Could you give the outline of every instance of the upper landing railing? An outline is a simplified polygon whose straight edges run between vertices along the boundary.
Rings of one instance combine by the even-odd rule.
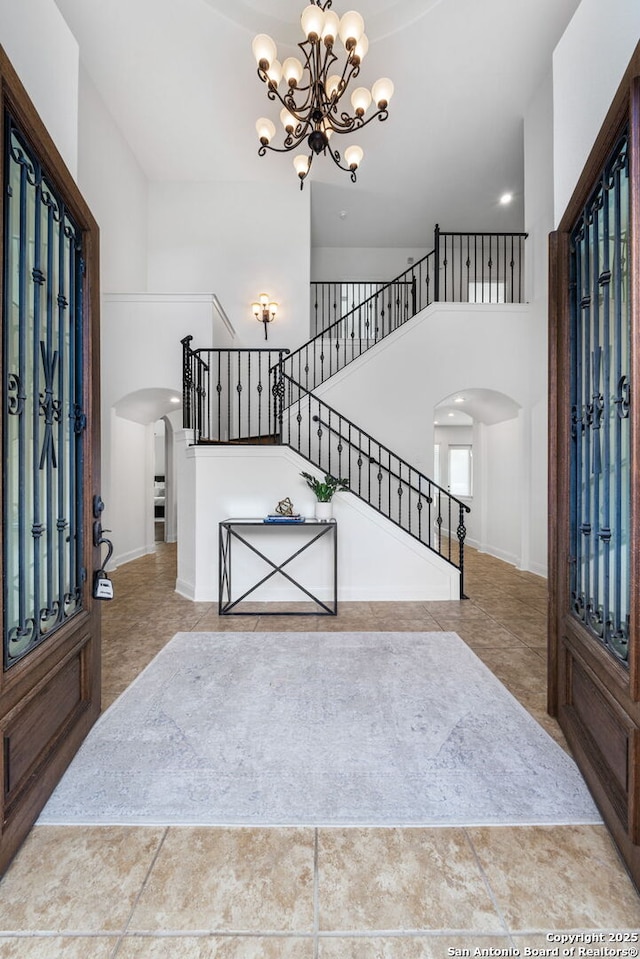
[[[312,282],[311,287],[311,323],[315,336],[285,360],[284,371],[311,391],[433,302],[453,302],[483,304],[519,303],[524,301],[524,265],[525,233],[469,233],[442,231],[437,225],[434,232],[434,249],[390,282]]]

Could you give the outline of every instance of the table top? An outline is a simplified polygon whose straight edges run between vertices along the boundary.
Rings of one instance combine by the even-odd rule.
[[[263,517],[249,518],[242,517],[238,518],[228,518],[220,522],[220,526],[228,526],[235,525],[288,528],[304,526],[337,525],[334,518],[327,520],[317,520],[314,518],[304,518],[300,521],[290,521],[282,520],[268,521]]]

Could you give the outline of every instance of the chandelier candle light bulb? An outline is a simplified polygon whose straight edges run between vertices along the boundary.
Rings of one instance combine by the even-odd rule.
[[[381,78],[372,86],[372,99],[379,109],[386,110],[394,91],[394,86],[391,80],[387,78]]]
[[[302,29],[308,41],[315,43],[322,36],[324,25],[325,15],[323,10],[314,3],[306,7],[301,16],[301,23]]]
[[[372,100],[371,92],[365,87],[359,87],[351,94],[351,103],[357,116],[363,116],[371,104]]]
[[[294,57],[289,57],[283,62],[282,69],[282,73],[286,82],[288,83],[290,87],[296,87],[302,78],[304,70],[302,65],[298,59]]]
[[[316,154],[328,155],[340,169],[349,173],[353,182],[363,158],[363,150],[358,146],[349,146],[343,155],[328,142],[333,134],[352,134],[377,118],[382,121],[388,118],[388,105],[393,93],[393,83],[387,78],[378,79],[370,90],[362,85],[350,90],[350,84],[359,76],[361,63],[369,48],[363,17],[356,11],[350,10],[341,17],[331,9],[332,0],[311,0],[303,9],[300,22],[304,39],[297,43],[303,58],[287,57],[281,64],[277,59],[277,47],[272,38],[265,34],[256,35],[252,45],[260,80],[266,84],[268,99],[280,103],[280,120],[285,134],[281,147],[274,142],[275,125],[263,116],[256,125],[260,143],[258,154],[264,156],[267,150],[286,152],[308,148],[308,155],[296,153],[293,163],[302,188]],[[335,43],[340,38],[344,52]],[[284,80],[283,89],[279,90],[280,80]]]
[[[310,159],[307,155],[301,154],[297,154],[293,159],[294,168],[302,181],[309,171]]]
[[[280,119],[283,126],[287,134],[292,134],[294,130],[296,125],[296,120],[289,111],[286,107],[281,110],[280,115]]]
[[[350,145],[345,151],[345,160],[351,170],[355,171],[361,163],[365,152],[358,145]]]
[[[362,61],[369,49],[369,42],[367,36],[363,34],[356,45],[352,55],[352,60],[360,62]]]
[[[277,57],[277,50],[275,42],[268,35],[260,34],[255,37],[252,45],[252,49],[257,62],[260,69],[266,72],[271,64]]]
[[[275,58],[266,71],[270,84],[277,88],[282,78],[282,64]]]
[[[340,19],[334,11],[330,10],[326,10],[324,13],[324,23],[321,36],[325,46],[332,46],[339,34],[339,27]]]
[[[274,123],[268,118],[260,118],[256,123],[256,128],[261,143],[266,146],[272,140],[276,133],[276,128]]]
[[[365,27],[363,17],[357,12],[352,10],[344,14],[340,21],[339,35],[347,51],[352,50],[357,44],[364,32]]]

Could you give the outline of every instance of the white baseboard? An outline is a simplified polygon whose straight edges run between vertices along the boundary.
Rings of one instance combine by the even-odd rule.
[[[108,570],[112,571],[123,565],[124,565],[143,556],[151,554],[155,552],[155,544],[152,546],[146,546],[137,548],[126,553],[120,554],[113,556],[108,566]]]
[[[178,578],[175,585],[175,592],[189,600],[194,601],[195,594],[194,585]]]

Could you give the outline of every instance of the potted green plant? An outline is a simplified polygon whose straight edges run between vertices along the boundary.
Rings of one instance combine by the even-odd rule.
[[[347,479],[335,477],[327,472],[322,480],[321,480],[309,473],[303,471],[300,475],[306,480],[308,486],[313,492],[316,497],[316,505],[315,516],[317,520],[326,521],[332,518],[332,498],[335,492],[340,491],[349,490],[349,485]]]

